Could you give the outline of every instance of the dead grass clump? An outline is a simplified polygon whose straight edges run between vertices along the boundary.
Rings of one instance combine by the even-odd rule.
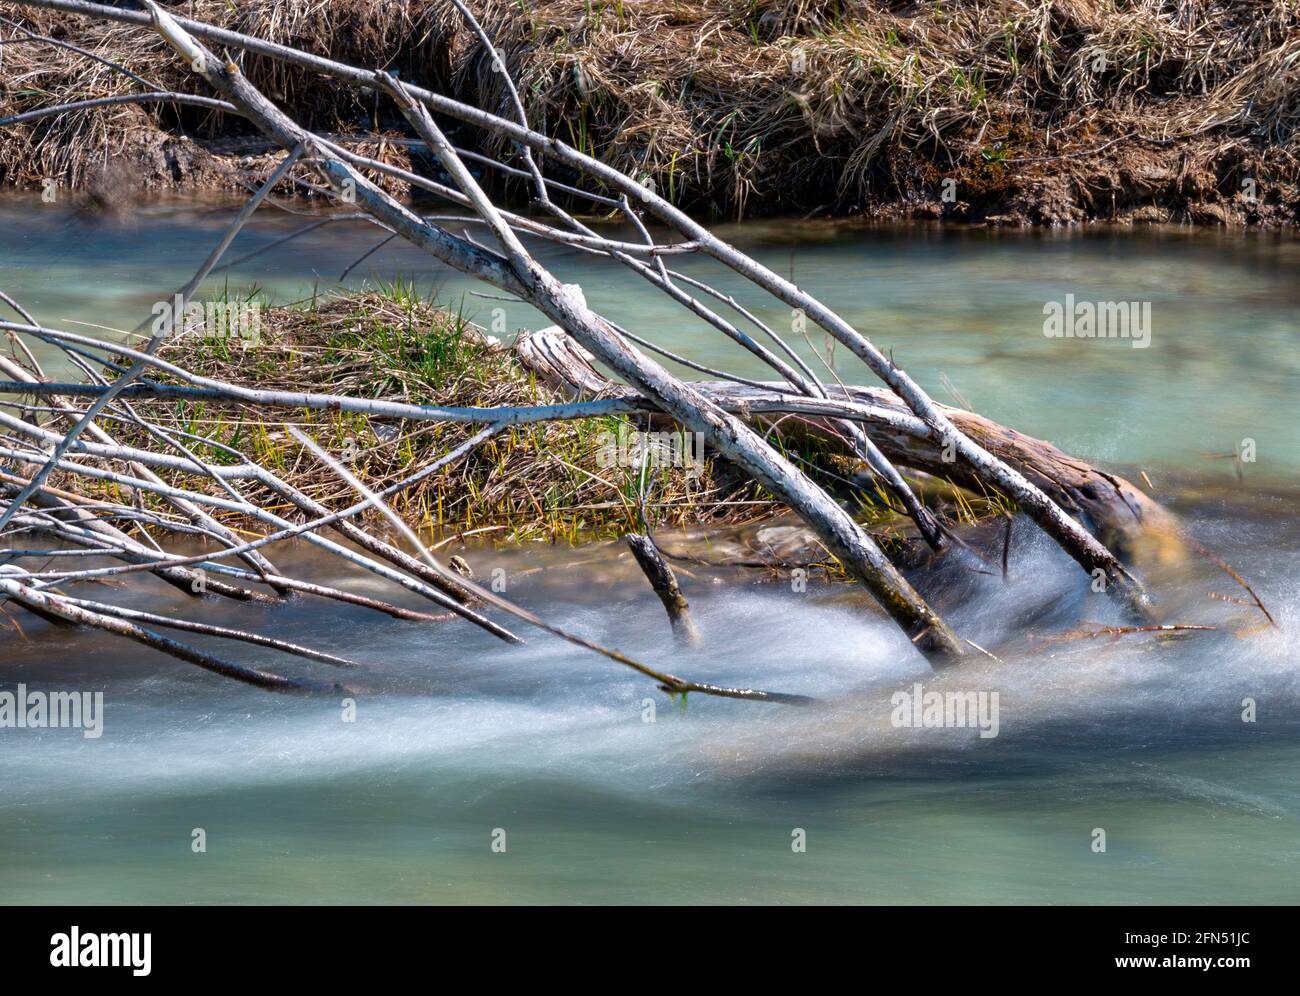
[[[1155,212],[1176,220],[1216,214],[1237,219],[1294,221],[1300,180],[1300,7],[1290,0],[981,0],[916,4],[827,0],[470,0],[506,56],[534,124],[656,187],[682,206],[723,216],[759,213],[899,209],[933,215],[1057,222]],[[195,0],[174,6],[183,13],[362,66],[381,66],[499,113],[510,113],[503,81],[452,4],[417,1]],[[199,109],[157,106],[79,111],[0,133],[0,170],[10,184],[33,184],[51,175],[75,184],[86,169],[121,155],[150,156],[149,182],[232,182],[197,153],[159,131],[175,128],[215,152],[245,154],[260,141],[242,122]],[[15,25],[81,45],[169,88],[193,91],[193,83],[149,32],[0,3],[5,111],[132,90],[136,84],[77,53],[27,41]],[[248,77],[312,128],[333,134],[403,128],[383,102],[273,61],[239,56]],[[940,199],[945,178],[957,182],[955,202]],[[400,164],[409,158],[400,145],[379,150]]]
[[[1027,221],[1071,221],[1157,206],[1176,218],[1214,202],[1238,218],[1293,217],[1300,94],[1295,78],[1300,8],[1284,0],[1189,0],[981,0],[957,4],[869,3],[855,0],[703,0],[667,4],[652,0],[484,0],[476,7],[517,66],[532,116],[576,146],[649,180],[676,202],[726,215],[823,209],[840,212],[900,205],[976,218],[1004,209]],[[501,109],[506,96],[480,48],[447,6],[439,26],[451,43],[452,89]],[[957,203],[945,207],[936,178],[957,181]],[[1259,199],[1243,196],[1240,179],[1253,176]]]
[[[435,536],[477,534],[498,542],[571,542],[653,529],[743,527],[774,521],[789,510],[730,466],[705,452],[702,466],[638,454],[633,432],[673,432],[666,420],[639,415],[518,426],[488,441],[459,462],[396,493],[388,501],[409,525]],[[519,363],[514,350],[400,283],[263,312],[256,340],[187,331],[162,344],[160,355],[196,374],[264,390],[326,393],[409,403],[464,407],[539,406],[568,400],[540,382]],[[321,505],[337,510],[355,503],[356,492],[302,448],[285,427],[299,426],[377,492],[412,475],[467,440],[480,427],[457,423],[404,420],[350,413],[216,402],[135,401],[139,417],[182,438],[195,455],[217,467],[251,460]],[[769,436],[790,458],[832,490],[887,549],[908,560],[925,548],[899,504],[881,483],[832,441],[795,423],[768,427]],[[920,473],[912,484],[935,512],[957,529],[976,527],[1014,511],[1003,495],[971,493]],[[300,509],[255,481],[237,483],[250,501],[295,522],[303,518]],[[55,485],[119,503],[129,498],[118,485],[55,474]],[[124,419],[113,419],[113,434],[123,444],[147,448],[158,442],[148,431]],[[158,472],[178,486],[227,498],[222,486],[195,475]],[[266,525],[215,512],[243,530],[263,531]],[[384,527],[377,512],[360,516],[368,525]],[[141,499],[161,512],[166,507],[153,495]]]
[[[0,178],[12,185],[37,186],[43,178],[54,178],[76,189],[108,163],[125,158],[144,166],[136,175],[139,186],[237,187],[244,178],[229,158],[265,151],[268,143],[242,118],[217,111],[158,102],[77,111],[0,130]],[[64,42],[130,69],[151,88],[209,95],[153,32],[126,25],[0,3],[0,34],[5,71],[0,83],[0,117],[61,103],[138,92],[144,85],[81,53],[31,39],[32,34]],[[163,3],[177,13],[361,65],[398,67],[409,76],[426,76],[433,69],[425,57],[437,53],[428,35],[429,5],[411,0],[376,3],[365,0],[256,0],[235,5],[221,0]],[[245,73],[272,99],[290,108],[304,125],[324,133],[350,135],[375,128],[377,97],[332,86],[323,78],[260,57],[231,52]],[[405,146],[390,145],[357,150],[392,164],[410,168]],[[401,189],[391,181],[374,177],[389,189]]]
[[[422,404],[482,407],[555,403],[560,400],[521,367],[509,347],[497,344],[460,316],[438,308],[400,284],[296,307],[264,311],[259,343],[244,346],[239,339],[180,336],[164,345],[163,355],[196,373],[263,389],[311,391]],[[692,477],[684,468],[664,467],[644,477],[639,467],[604,466],[613,434],[635,429],[630,420],[610,418],[518,427],[484,444],[465,460],[393,496],[393,506],[411,525],[438,534],[488,531],[495,540],[544,539],[550,541],[617,535],[638,528],[637,497],[647,481],[652,521],[663,526],[736,522],[770,506],[751,487],[719,484],[707,460],[702,474]],[[304,452],[284,429],[285,422],[301,426],[376,491],[405,478],[466,440],[478,426],[375,418],[353,413],[267,409],[229,404],[158,401],[138,404],[139,413],[163,427],[202,436],[243,453],[317,501],[338,509],[356,501],[348,486]],[[248,486],[250,499],[289,518],[299,518],[276,497]],[[195,452],[218,466],[238,462],[234,455],[215,446],[200,445]],[[140,443],[124,427],[116,431],[123,442]],[[189,476],[186,486],[204,486]]]

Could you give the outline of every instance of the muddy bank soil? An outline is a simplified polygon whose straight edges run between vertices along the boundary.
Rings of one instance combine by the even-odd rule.
[[[718,218],[780,214],[943,218],[975,223],[1060,225],[1088,221],[1294,224],[1300,211],[1297,123],[1300,119],[1300,8],[1284,0],[1167,3],[1162,0],[994,0],[965,4],[858,3],[851,0],[629,0],[597,4],[581,0],[473,0],[472,7],[506,54],[532,122],[638,176],[700,215]],[[243,121],[204,109],[150,101],[74,112],[0,128],[0,183],[35,188],[51,178],[92,202],[118,202],[150,189],[235,187],[264,171],[268,149]],[[199,0],[173,5],[178,13],[361,66],[381,66],[501,113],[508,113],[502,79],[450,3],[260,0],[239,4]],[[141,91],[142,85],[79,52],[34,38],[58,39],[118,63],[164,89],[202,92],[148,30],[5,2],[0,7],[6,71],[0,85],[0,117],[69,101]],[[317,131],[338,135],[377,132],[404,138],[395,116],[373,93],[339,94],[320,77],[231,52],[249,78]],[[423,171],[436,168],[404,144],[375,141],[364,152]]]

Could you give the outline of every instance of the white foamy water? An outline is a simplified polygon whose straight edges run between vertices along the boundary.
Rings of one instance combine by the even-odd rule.
[[[1238,638],[1226,630],[1169,642],[1145,636],[1048,643],[998,620],[1016,612],[1044,636],[1088,621],[1115,622],[1114,609],[1027,528],[1019,531],[1011,585],[983,575],[949,614],[956,627],[1003,657],[935,676],[856,590],[694,578],[687,588],[706,641],[687,653],[673,648],[660,607],[625,558],[593,579],[557,564],[593,553],[470,553],[477,566],[550,567],[524,577],[510,594],[559,623],[684,676],[814,695],[818,705],[798,709],[692,696],[684,711],[630,670],[536,632],[525,647],[507,647],[459,622],[425,625],[387,620],[305,599],[262,613],[261,629],[317,643],[368,665],[340,676],[354,687],[356,723],[342,721],[342,695],[282,696],[247,689],[151,653],[83,633],[50,634],[37,623],[6,675],[34,686],[105,690],[105,735],[87,742],[74,731],[5,731],[0,840],[40,842],[30,861],[2,873],[0,896],[31,901],[661,900],[1132,901],[1135,887],[1174,901],[1279,901],[1296,896],[1294,763],[1300,756],[1300,682],[1294,633],[1300,625],[1300,558],[1295,549],[1233,549],[1256,569],[1259,591],[1284,628]],[[925,690],[999,693],[998,737],[983,740],[974,729],[904,729],[892,725],[890,695],[920,682]],[[1193,569],[1166,609],[1244,631],[1256,621],[1245,609],[1204,598],[1223,586],[1213,570]],[[249,648],[248,662],[321,678],[330,669]],[[214,622],[241,616],[241,610],[211,604],[201,614]],[[1088,850],[1094,827],[1108,830],[1107,854]],[[190,853],[192,828],[208,832],[208,853]],[[809,851],[790,852],[794,828],[807,832]],[[1243,698],[1256,700],[1257,723],[1241,722]],[[506,830],[507,853],[490,852],[490,834]],[[1234,867],[1235,875],[1205,874],[1206,864]],[[1062,868],[1078,880],[1062,894]]]

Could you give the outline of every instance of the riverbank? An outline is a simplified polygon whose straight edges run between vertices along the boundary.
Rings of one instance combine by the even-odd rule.
[[[999,0],[953,8],[942,3],[896,11],[837,0],[705,0],[675,4],[536,0],[526,5],[490,0],[472,5],[505,53],[532,121],[573,145],[654,184],[661,193],[697,214],[725,218],[781,214],[940,218],[984,224],[1056,225],[1095,221],[1292,225],[1299,221],[1300,14],[1290,3],[1235,0],[1206,13],[1154,3]],[[51,179],[92,201],[121,205],[132,188],[230,189],[257,172],[267,148],[244,123],[217,112],[155,103],[80,111],[0,129],[0,183],[34,188]],[[380,65],[502,114],[509,98],[482,47],[452,9],[406,0],[384,4],[198,0],[183,13],[360,66]],[[135,83],[75,51],[31,41],[6,46],[5,113],[139,90]],[[321,78],[265,60],[245,57],[240,68],[252,81],[316,131],[345,135],[377,126],[396,139],[406,134],[373,94],[339,94]],[[140,29],[0,3],[5,18],[114,61],[147,60],[162,42]],[[362,150],[383,160],[429,170],[419,154],[381,140]],[[183,67],[166,65],[155,82],[167,88],[198,93]],[[0,27],[6,39],[23,34],[11,23]]]

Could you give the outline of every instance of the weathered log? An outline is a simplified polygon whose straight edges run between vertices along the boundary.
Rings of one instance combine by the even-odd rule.
[[[701,636],[689,612],[689,603],[681,591],[675,574],[659,552],[652,538],[641,534],[627,534],[624,538],[638,564],[667,612],[673,632],[678,639],[687,644],[697,644]]]
[[[1174,518],[1168,511],[1126,479],[1097,468],[1056,448],[1053,444],[1008,428],[980,415],[949,406],[940,406],[945,416],[969,438],[1030,481],[1071,514],[1116,555],[1131,562],[1153,554],[1164,556],[1176,545]],[[935,440],[931,431],[895,394],[884,388],[827,385],[828,401],[854,404],[856,416],[890,461],[981,493],[985,487],[971,465],[951,459],[943,440]],[[592,366],[589,354],[561,330],[553,326],[521,336],[515,347],[520,362],[549,386],[572,397],[625,398],[636,392],[607,378]],[[782,433],[811,433],[833,444],[843,445],[843,435],[834,429],[831,409],[819,415],[813,399],[799,399],[800,406],[809,413],[797,420],[781,417],[791,409],[792,396],[786,384],[772,383],[760,388],[726,381],[692,381],[693,389],[726,410],[740,412],[747,422],[766,428],[780,420]]]
[[[565,394],[574,400],[600,396],[614,385],[611,380],[592,366],[589,353],[558,327],[550,326],[543,329],[520,336],[515,345],[516,354],[524,367],[532,372],[546,385]]]

